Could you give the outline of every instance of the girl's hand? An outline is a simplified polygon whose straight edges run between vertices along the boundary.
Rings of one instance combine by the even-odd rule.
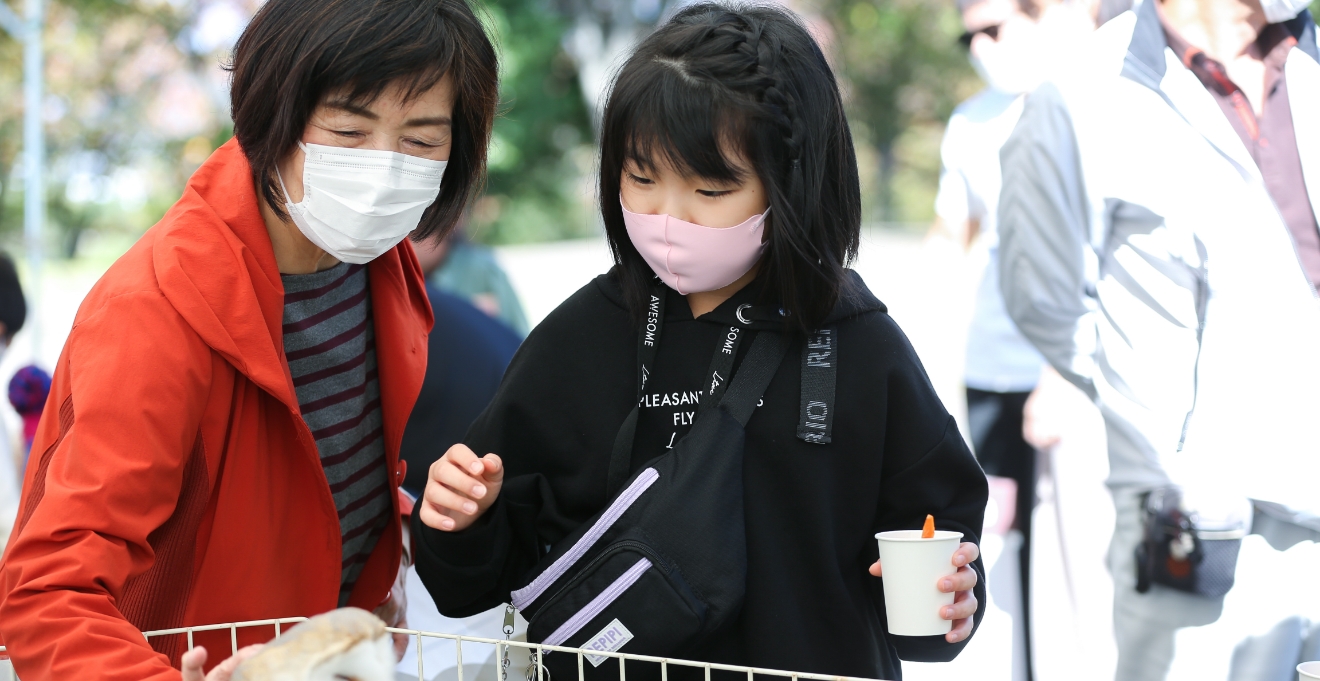
[[[953,605],[943,607],[940,615],[942,619],[953,620],[953,628],[945,637],[947,642],[956,643],[965,639],[971,634],[973,625],[972,617],[978,608],[978,601],[971,591],[978,581],[977,572],[969,565],[979,557],[979,549],[976,544],[963,541],[952,557],[952,565],[957,569],[955,573],[941,577],[937,585],[939,591],[947,593],[952,592],[956,594]],[[878,561],[869,567],[869,573],[878,578],[882,575],[881,565]]]
[[[465,529],[478,519],[495,501],[502,486],[504,471],[501,459],[493,453],[479,458],[464,444],[456,444],[447,451],[443,457],[431,465],[419,512],[421,521],[427,526],[441,531],[454,532]]]
[[[237,653],[213,668],[209,674],[203,675],[203,669],[209,654],[204,647],[198,646],[187,652],[181,657],[181,669],[183,681],[229,681],[237,666],[260,651],[264,647],[258,644],[240,649]]]

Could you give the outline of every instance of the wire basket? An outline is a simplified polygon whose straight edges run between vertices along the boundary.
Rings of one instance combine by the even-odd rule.
[[[493,646],[496,659],[507,660],[511,649],[528,651],[535,666],[535,673],[528,667],[527,681],[551,681],[541,662],[546,652],[566,653],[576,655],[579,681],[585,681],[584,661],[587,656],[613,658],[619,661],[620,681],[626,681],[625,662],[632,661],[660,664],[661,681],[668,681],[669,666],[702,669],[705,681],[711,681],[711,671],[731,672],[746,675],[748,681],[755,681],[754,676],[763,676],[794,681],[873,681],[859,678],[797,672],[733,665],[547,645],[507,639],[494,639],[398,628],[386,628],[391,634],[403,634],[415,639],[417,654],[417,680],[428,680],[422,653],[423,639],[453,640],[457,662],[457,681],[476,681],[464,678],[463,652],[465,643],[488,650]],[[189,651],[194,647],[194,632],[230,631],[231,655],[238,650],[238,629],[274,626],[276,639],[290,625],[305,621],[306,617],[297,617],[197,626],[145,632],[144,637],[149,640],[155,637],[185,635]],[[497,681],[510,681],[509,669],[507,663],[496,665]],[[4,673],[0,673],[0,681],[19,681],[12,667],[6,661]],[[7,657],[5,648],[0,645],[0,657]]]

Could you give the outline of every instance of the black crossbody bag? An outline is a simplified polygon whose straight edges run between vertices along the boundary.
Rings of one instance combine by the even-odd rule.
[[[692,429],[667,452],[628,476],[640,404],[657,351],[664,314],[664,290],[653,289],[648,314],[639,339],[638,402],[620,427],[611,456],[608,478],[611,500],[607,507],[550,550],[511,594],[511,602],[528,620],[528,641],[542,644],[660,656],[681,656],[724,626],[740,611],[745,592],[747,558],[743,494],[744,428],[786,355],[789,345],[781,332],[758,331],[735,377],[729,381],[738,347],[747,330],[733,325],[715,350],[702,401]],[[830,330],[815,335],[816,348],[803,354],[813,362],[810,396],[804,374],[803,423],[798,435],[809,442],[829,443],[834,385],[834,341]],[[575,678],[578,673],[576,656],[546,654],[542,662],[552,678]],[[601,666],[609,657],[586,654],[584,669],[587,678],[617,678],[617,665]],[[751,306],[738,310],[739,321],[750,325]]]

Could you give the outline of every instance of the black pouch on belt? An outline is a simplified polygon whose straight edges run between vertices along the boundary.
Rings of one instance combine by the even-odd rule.
[[[511,595],[511,602],[528,619],[528,641],[552,645],[667,657],[681,656],[727,624],[740,611],[744,597],[747,559],[743,501],[744,428],[791,345],[782,333],[758,331],[736,374],[729,379],[743,330],[734,326],[715,351],[709,383],[691,431],[668,451],[629,476],[628,472],[638,412],[635,408],[619,431],[609,471],[611,499],[606,508],[567,537],[556,543]],[[541,660],[553,679],[577,679],[579,663],[588,680],[619,678],[619,664],[606,664],[607,656],[549,653]],[[663,292],[656,294],[639,346],[639,396],[645,387],[663,319]]]
[[[1247,529],[1244,522],[1226,527],[1202,527],[1196,513],[1184,508],[1182,502],[1183,495],[1180,487],[1168,486],[1149,491],[1142,498],[1143,522],[1143,539],[1136,549],[1137,592],[1147,593],[1153,583],[1193,594],[1214,598],[1223,597],[1233,586],[1237,560]]]

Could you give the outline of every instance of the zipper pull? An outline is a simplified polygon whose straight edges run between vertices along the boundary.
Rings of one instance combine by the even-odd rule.
[[[508,670],[510,663],[509,650],[510,646],[508,644],[514,631],[515,609],[511,604],[507,604],[505,612],[502,630],[505,636],[505,644],[503,647],[499,677],[499,681],[508,681]]]

